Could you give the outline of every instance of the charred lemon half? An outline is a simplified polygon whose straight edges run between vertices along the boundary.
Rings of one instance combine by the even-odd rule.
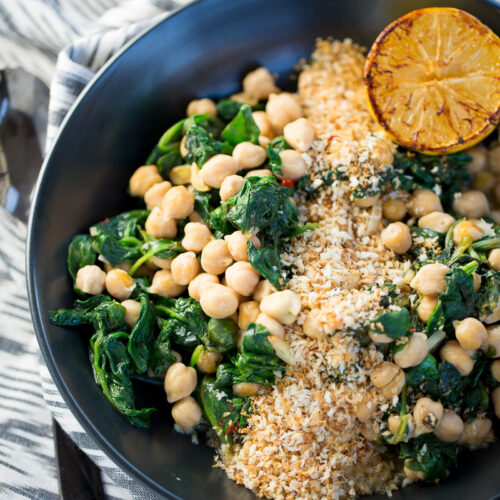
[[[500,119],[500,39],[486,26],[473,16],[461,10],[450,8],[427,8],[413,11],[390,24],[377,38],[367,57],[364,77],[371,111],[375,119],[400,145],[413,150],[429,154],[452,153],[472,146],[494,130]]]

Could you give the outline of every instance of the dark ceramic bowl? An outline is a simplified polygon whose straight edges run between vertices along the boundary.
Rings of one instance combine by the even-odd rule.
[[[189,99],[200,96],[222,96],[239,91],[242,75],[260,64],[281,75],[280,85],[284,86],[299,59],[310,55],[316,37],[350,38],[369,47],[381,30],[394,19],[416,8],[439,5],[454,6],[467,9],[500,33],[500,13],[493,6],[478,0],[450,0],[446,2],[417,0],[204,0],[177,11],[133,42],[107,65],[87,88],[69,114],[44,165],[37,189],[30,225],[27,262],[30,299],[34,323],[41,349],[51,373],[66,402],[84,428],[114,461],[131,475],[163,495],[188,499],[236,499],[255,498],[251,493],[233,483],[219,470],[213,468],[213,451],[204,445],[194,446],[188,438],[173,431],[171,419],[161,388],[140,387],[139,405],[148,403],[161,409],[153,418],[150,430],[132,428],[108,403],[94,382],[88,359],[88,339],[77,331],[51,326],[47,310],[71,305],[74,297],[65,267],[66,249],[73,234],[86,231],[90,224],[126,209],[130,201],[125,194],[130,173],[142,162],[167,126],[182,116]],[[438,486],[413,486],[397,493],[394,498],[438,499],[443,497],[485,500],[500,492],[500,444],[465,458],[461,468]]]

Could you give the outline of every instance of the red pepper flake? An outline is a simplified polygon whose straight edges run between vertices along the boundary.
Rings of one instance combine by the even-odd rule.
[[[332,139],[337,138],[340,136],[336,135],[330,135],[328,138],[329,141],[334,140]]]
[[[416,330],[416,328],[412,328],[408,331],[411,332],[417,331]]]
[[[235,410],[234,409],[234,407],[230,405],[228,405],[228,409],[231,411]]]
[[[110,219],[111,218],[107,217],[102,221],[101,220],[100,224],[103,225],[107,224],[110,220]]]
[[[225,432],[225,435],[227,435],[234,430],[235,426],[234,424],[231,424]]]
[[[294,181],[292,179],[288,178],[285,178],[281,181],[280,186],[285,187],[292,189],[293,189],[294,185]]]

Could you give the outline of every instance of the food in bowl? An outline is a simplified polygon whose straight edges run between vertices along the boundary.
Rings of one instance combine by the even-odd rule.
[[[132,377],[162,381],[177,430],[196,437],[199,430],[207,430],[217,449],[217,462],[230,477],[264,497],[346,497],[392,490],[415,480],[438,481],[456,465],[460,449],[484,447],[493,440],[492,418],[500,415],[499,360],[500,233],[499,192],[500,148],[495,141],[447,156],[432,156],[407,150],[392,142],[370,115],[363,80],[365,61],[362,49],[350,41],[319,40],[310,61],[300,68],[297,93],[280,92],[268,70],[260,67],[245,77],[242,92],[221,100],[197,99],[188,105],[186,118],[168,128],[147,160],[130,178],[130,193],[143,205],[91,226],[88,234],[75,236],[68,250],[68,270],[79,298],[74,308],[51,312],[51,320],[60,326],[91,325],[90,356],[96,379],[107,399],[133,424],[147,428],[153,409],[135,407]]]

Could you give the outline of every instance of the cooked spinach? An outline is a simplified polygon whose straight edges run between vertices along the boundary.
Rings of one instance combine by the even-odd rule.
[[[239,330],[237,325],[231,318],[221,319],[211,318],[208,323],[206,331],[201,340],[208,351],[218,352],[221,353],[229,351],[236,348],[236,344]]]
[[[227,216],[228,208],[227,204],[223,204],[210,212],[209,219],[209,227],[214,230],[214,234],[217,239],[220,239],[234,231],[234,227],[229,223]]]
[[[218,116],[225,122],[229,122],[235,118],[243,104],[239,102],[232,99],[221,99],[216,106]]]
[[[90,236],[85,234],[77,235],[73,237],[68,248],[67,263],[68,271],[73,280],[75,291],[81,294],[84,293],[76,288],[75,282],[76,280],[76,275],[79,269],[87,265],[92,265],[96,262],[97,255],[92,246],[92,240]]]
[[[194,189],[193,193],[195,197],[195,210],[202,218],[205,223],[209,223],[210,219],[210,214],[213,208],[220,205],[220,198],[216,190],[211,190],[207,192],[201,192]]]
[[[185,119],[182,119],[174,124],[163,134],[155,147],[151,153],[148,157],[145,163],[147,165],[152,165],[157,164],[160,157],[167,155],[172,151],[171,145],[177,142],[177,148],[178,150],[178,145],[181,138]]]
[[[234,146],[242,142],[249,142],[257,144],[260,131],[252,115],[252,110],[250,106],[243,104],[234,118],[229,122],[221,133],[221,138],[225,140],[230,144]]]
[[[476,296],[476,307],[478,308],[480,317],[484,317],[490,315],[498,305],[500,296],[500,271],[496,271],[491,269],[486,272],[482,278],[482,284]]]
[[[214,139],[205,129],[197,125],[193,124],[187,131],[185,138],[185,146],[188,151],[187,159],[191,162],[195,162],[200,167],[211,157],[221,152],[221,144]]]
[[[149,367],[154,377],[163,377],[170,366],[177,361],[171,350],[171,338],[173,331],[169,326],[168,320],[161,318],[157,318],[158,325],[160,329],[160,332],[154,341],[151,351],[149,361]]]
[[[406,381],[409,387],[418,388],[421,386],[423,391],[429,394],[436,395],[437,391],[437,386],[439,378],[439,372],[437,362],[435,358],[432,354],[428,354],[419,365],[413,367],[406,372]]]
[[[283,278],[281,268],[281,264],[278,249],[274,248],[262,247],[257,249],[251,241],[248,241],[248,256],[250,264],[264,277],[273,284],[276,288],[280,289]]]
[[[283,174],[281,169],[282,163],[279,153],[286,149],[290,149],[289,145],[282,135],[274,139],[270,142],[266,148],[268,159],[269,165],[271,169],[274,174],[282,176]]]
[[[410,314],[407,308],[403,308],[398,311],[387,311],[382,313],[370,322],[370,329],[374,332],[380,334],[384,334],[394,339],[400,338],[406,335],[410,328]]]

